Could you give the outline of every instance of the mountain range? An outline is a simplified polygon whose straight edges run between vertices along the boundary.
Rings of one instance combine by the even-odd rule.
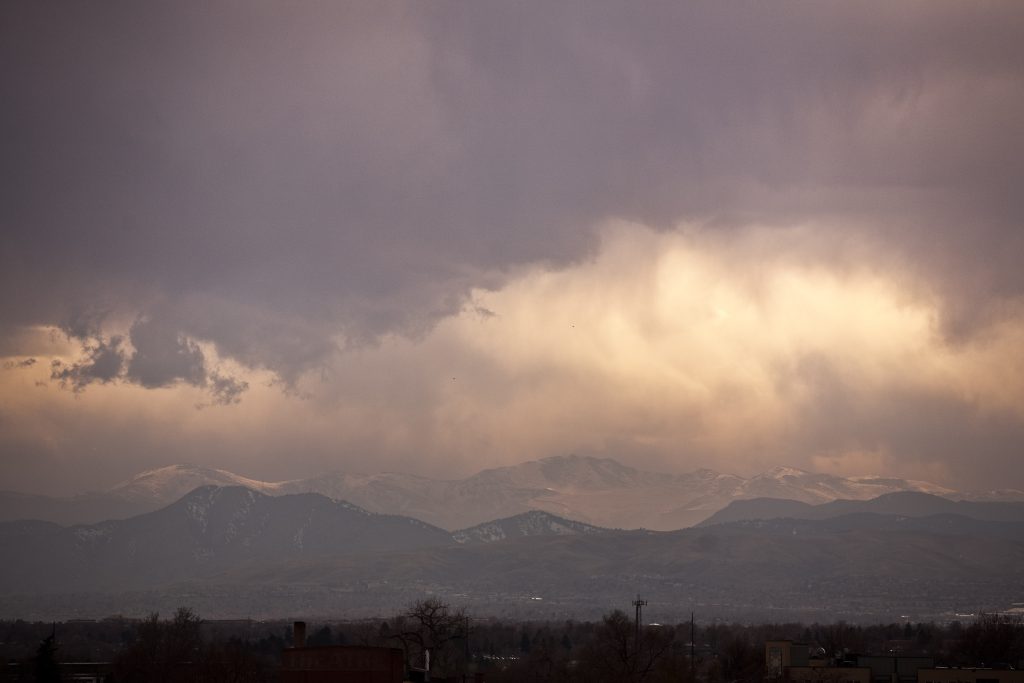
[[[953,499],[1024,500],[1024,491],[962,493],[929,482],[881,477],[841,477],[782,466],[749,478],[702,469],[680,474],[649,472],[627,466],[615,460],[582,456],[557,456],[511,466],[484,470],[464,479],[443,480],[398,473],[358,474],[336,472],[278,483],[255,480],[223,470],[175,464],[142,473],[103,492],[59,499],[0,491],[0,520],[37,519],[63,524],[82,524],[127,517],[153,511],[174,501],[200,485],[240,486],[269,495],[313,493],[348,502],[371,512],[409,516],[447,530],[461,529],[537,510],[598,527],[674,530],[695,525],[738,499],[773,498],[816,504],[842,499],[864,500],[899,491],[920,491]]]
[[[898,493],[856,505],[849,512],[832,503],[808,507],[837,513],[817,519],[743,519],[669,532],[606,530],[537,511],[493,521],[452,533],[413,518],[376,513],[314,493],[270,495],[240,486],[202,486],[162,509],[127,519],[67,527],[40,521],[0,522],[0,617],[62,618],[171,609],[186,603],[209,617],[305,615],[374,617],[427,595],[441,595],[481,614],[552,618],[593,618],[642,592],[656,614],[679,619],[691,608],[716,617],[763,620],[784,618],[878,620],[910,615],[921,619],[948,618],[958,610],[999,610],[1023,599],[1018,570],[1024,563],[1024,505],[1005,502],[963,506],[928,494]],[[902,514],[873,512],[898,508]]]
[[[7,591],[32,592],[59,585],[65,590],[103,590],[154,586],[169,581],[208,578],[224,571],[249,566],[272,566],[280,559],[336,558],[392,551],[459,544],[476,545],[529,536],[602,533],[606,530],[536,511],[451,533],[410,517],[372,513],[357,506],[312,493],[271,496],[240,486],[201,486],[160,510],[125,519],[67,527],[36,520],[0,522],[0,555],[10,560],[0,568],[0,581]]]
[[[913,491],[905,491],[883,495],[869,500],[839,500],[813,505],[798,501],[772,498],[759,498],[733,501],[727,506],[701,522],[698,526],[705,526],[742,521],[784,518],[808,520],[829,519],[847,515],[872,514],[917,518],[937,516],[954,516],[992,522],[1024,522],[1024,503],[955,500]]]

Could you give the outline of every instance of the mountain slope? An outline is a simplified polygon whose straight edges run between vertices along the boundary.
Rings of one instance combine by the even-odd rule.
[[[600,534],[528,536],[500,542],[432,547],[336,560],[328,557],[305,559],[286,565],[247,567],[220,575],[215,587],[190,586],[190,590],[209,590],[220,598],[227,587],[244,592],[249,585],[264,593],[288,586],[288,605],[316,594],[319,609],[369,616],[385,600],[406,601],[423,594],[454,595],[478,614],[514,614],[524,618],[596,618],[640,593],[651,602],[647,613],[665,621],[686,618],[692,608],[705,618],[832,620],[840,618],[877,623],[907,615],[917,619],[951,618],[955,610],[1004,609],[1020,596],[1019,568],[1024,562],[1024,524],[987,522],[954,516],[919,518],[863,514],[820,520],[780,520],[745,522],[671,532],[611,531]]]
[[[314,493],[272,497],[241,487],[201,487],[161,510],[128,519],[66,528],[40,522],[9,522],[0,524],[0,554],[8,560],[0,566],[0,584],[5,592],[35,591],[58,587],[67,590],[94,590],[158,585],[162,582],[199,578],[252,563],[270,563],[302,557],[325,556],[337,557],[351,554],[452,543],[449,533],[411,518],[373,514],[353,505],[334,501]]]
[[[1024,503],[1012,502],[993,502],[955,501],[926,493],[907,491],[888,494],[869,500],[837,500],[817,505],[812,505],[796,501],[767,498],[734,501],[699,524],[705,526],[748,520],[782,518],[805,519],[827,519],[849,514],[868,513],[909,517],[925,517],[935,515],[955,515],[984,521],[1024,522]]]
[[[462,544],[488,543],[531,536],[594,534],[604,533],[609,530],[555,516],[545,512],[536,510],[507,518],[496,520],[454,532],[452,535],[455,541]]]
[[[744,521],[672,532],[591,531],[540,512],[495,522],[505,539],[467,538],[456,544],[445,531],[406,518],[381,516],[313,494],[272,497],[241,488],[200,488],[165,509],[128,520],[67,529],[41,521],[0,523],[0,616],[100,615],[129,607],[141,612],[188,603],[208,615],[289,615],[297,611],[332,616],[375,616],[385,606],[397,608],[424,595],[455,595],[477,613],[566,618],[596,617],[641,591],[658,617],[679,618],[695,608],[707,618],[884,620],[910,614],[916,619],[949,618],[955,610],[999,610],[1020,599],[1019,567],[1024,566],[1024,522],[982,520],[947,514],[912,517],[861,512],[817,520],[782,519]],[[554,534],[551,524],[562,524],[576,533]]]

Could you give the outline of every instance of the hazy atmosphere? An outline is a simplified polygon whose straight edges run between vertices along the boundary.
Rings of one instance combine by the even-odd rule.
[[[552,455],[606,456],[647,470],[681,473],[701,467],[747,476],[781,464],[829,474],[898,476],[963,489],[1024,488],[1024,3],[649,3],[642,12],[625,3],[70,3],[6,2],[0,10],[0,489],[59,495],[104,488],[143,470],[184,461],[272,481],[329,471],[402,471],[445,479]]]

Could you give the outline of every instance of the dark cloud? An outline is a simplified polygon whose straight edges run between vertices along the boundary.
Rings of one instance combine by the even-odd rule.
[[[702,245],[754,244],[738,258],[754,281],[764,254],[841,273],[873,269],[934,312],[942,346],[969,349],[1019,312],[1024,292],[1024,38],[1024,3],[905,2],[732,4],[648,2],[641,11],[626,3],[319,3],[216,5],[197,1],[140,3],[117,0],[99,5],[0,4],[0,230],[0,356],[16,358],[61,356],[51,378],[78,393],[93,384],[199,388],[211,404],[237,404],[257,376],[294,395],[309,395],[304,376],[359,389],[352,401],[409,402],[402,424],[417,425],[436,396],[387,368],[354,382],[351,359],[400,339],[421,342],[448,316],[464,309],[493,329],[512,314],[477,295],[514,283],[524,271],[551,272],[596,259],[604,221],[630,220],[663,232],[683,228]],[[853,394],[804,368],[794,381],[837,410],[808,410],[808,427],[772,453],[840,449],[845,434],[856,449],[886,443],[928,453],[928,415],[955,415],[956,401],[907,389],[905,408]],[[1017,418],[964,412],[960,446],[991,428],[999,463],[1011,462]],[[48,344],[40,330],[59,328],[79,347],[79,357]],[[416,450],[369,434],[357,445],[365,450]],[[413,375],[450,362],[445,349],[405,370]],[[124,460],[153,444],[124,433]],[[338,438],[332,433],[317,451],[327,463]],[[558,327],[586,322],[576,311]],[[349,409],[379,415],[372,402]],[[96,428],[100,448],[109,430]]]
[[[228,405],[239,402],[241,396],[248,388],[248,383],[225,373],[216,367],[211,367],[199,343],[188,337],[175,326],[167,324],[167,317],[151,318],[142,316],[131,325],[127,338],[117,334],[108,338],[96,332],[100,321],[80,318],[62,327],[69,340],[80,344],[80,359],[72,362],[56,359],[51,362],[51,379],[58,381],[61,387],[79,393],[92,383],[104,384],[120,381],[151,389],[183,384],[205,389],[209,392],[211,405]],[[34,363],[35,359],[18,362],[18,367],[27,367]]]
[[[2,366],[5,369],[10,369],[27,368],[32,366],[37,363],[37,358],[28,358],[16,361],[5,361]]]
[[[127,365],[126,378],[147,388],[165,387],[180,381],[196,386],[205,384],[207,373],[204,354],[197,343],[189,339],[172,327],[168,327],[153,319],[139,319],[132,325],[130,333],[131,342],[135,350]]]
[[[216,405],[228,405],[240,402],[241,396],[248,388],[248,382],[229,376],[223,375],[215,371],[209,374],[208,381],[209,389],[211,396],[211,402]]]
[[[108,339],[101,336],[88,337],[82,340],[82,351],[83,359],[72,363],[67,363],[60,360],[52,360],[51,379],[58,381],[62,388],[69,388],[73,391],[80,392],[88,385],[94,383],[106,384],[114,381],[120,377],[125,360],[122,336],[115,335]]]
[[[318,366],[338,348],[373,340],[383,333],[420,334],[440,317],[460,309],[470,286],[496,286],[507,268],[539,260],[554,264],[585,257],[594,248],[593,223],[608,217],[632,218],[662,227],[687,219],[720,231],[746,224],[843,221],[945,292],[950,320],[969,334],[993,299],[1020,296],[1023,206],[1018,189],[1024,163],[1023,8],[1012,2],[977,8],[955,3],[868,3],[854,5],[692,6],[656,2],[641,12],[616,2],[554,7],[544,4],[331,5],[211,7],[203,3],[50,8],[16,3],[5,5],[0,60],[7,105],[0,117],[5,152],[0,171],[8,199],[0,217],[10,238],[2,261],[6,298],[0,313],[5,324],[52,323],[77,315],[92,303],[157,319],[153,301],[172,308],[182,335],[214,342],[226,356],[294,378]]]
[[[100,310],[87,304],[71,308],[56,326],[70,339],[84,340],[101,336],[104,320],[110,311]]]

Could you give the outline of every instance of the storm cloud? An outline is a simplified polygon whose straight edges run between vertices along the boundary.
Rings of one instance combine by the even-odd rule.
[[[698,462],[729,471],[782,461],[846,471],[855,465],[956,477],[971,443],[1006,473],[1020,449],[1020,362],[1012,347],[1024,318],[1024,130],[1024,9],[1017,3],[706,4],[547,3],[139,4],[111,2],[101,6],[7,3],[0,11],[1,156],[0,347],[13,363],[39,357],[33,381],[51,378],[94,406],[118,404],[118,397],[218,406],[182,421],[230,420],[278,405],[277,413],[322,415],[333,428],[280,438],[277,449],[308,451],[303,467],[389,465],[453,471],[581,448],[677,470]],[[666,329],[710,331],[702,307],[651,309],[654,294],[638,273],[665,268],[702,273],[689,285],[722,294],[766,328],[737,328],[731,355],[716,360],[716,344],[663,335]],[[581,330],[614,310],[647,355],[622,352],[614,369],[560,335],[539,346],[548,329]],[[28,420],[0,449],[57,457],[53,432],[68,398],[49,394],[44,403],[3,408]],[[180,442],[180,451],[209,452],[253,474],[273,470],[272,453],[221,433],[212,423]],[[110,472],[128,473],[145,436],[106,448]],[[890,354],[901,344],[919,343],[935,366],[908,365]],[[664,358],[675,382],[651,383],[642,358]],[[514,349],[469,332],[471,324],[522,340]],[[863,336],[829,308],[859,306]],[[531,421],[517,432],[500,417],[513,406]],[[834,293],[824,301],[785,288],[793,283]],[[543,417],[552,405],[565,410],[561,427]],[[705,373],[716,361],[742,372]],[[55,329],[71,341],[70,348],[46,338]],[[594,439],[594,419],[609,429]]]

